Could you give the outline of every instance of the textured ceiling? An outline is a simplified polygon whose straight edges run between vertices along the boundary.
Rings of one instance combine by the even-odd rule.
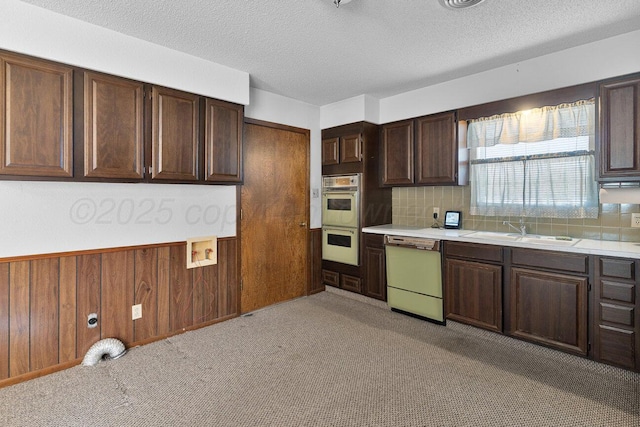
[[[316,105],[323,105],[362,94],[384,97],[509,64],[631,31],[640,29],[640,1],[636,0],[489,0],[465,10],[447,10],[436,0],[353,0],[337,9],[331,0],[37,0],[24,0],[32,4],[129,35],[250,73],[252,86]]]

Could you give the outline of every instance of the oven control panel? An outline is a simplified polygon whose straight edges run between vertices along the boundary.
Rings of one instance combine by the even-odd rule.
[[[330,190],[349,189],[353,188],[358,189],[360,182],[360,174],[352,174],[350,175],[342,175],[324,176],[322,185],[324,190]]]

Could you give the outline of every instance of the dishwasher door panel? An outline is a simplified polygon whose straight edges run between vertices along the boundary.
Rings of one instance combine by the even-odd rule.
[[[392,246],[386,246],[386,256],[387,278],[388,286],[442,299],[443,295],[441,277],[441,260],[440,253],[436,251],[423,250],[412,248]]]
[[[429,296],[391,287],[387,287],[387,300],[390,307],[402,310],[409,313],[417,314],[426,318],[436,320],[440,322],[444,322],[444,316],[443,303],[442,299]]]

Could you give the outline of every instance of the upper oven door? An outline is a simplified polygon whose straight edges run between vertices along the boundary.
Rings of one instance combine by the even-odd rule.
[[[359,227],[359,209],[358,191],[325,191],[323,194],[322,224],[331,226],[355,228]]]

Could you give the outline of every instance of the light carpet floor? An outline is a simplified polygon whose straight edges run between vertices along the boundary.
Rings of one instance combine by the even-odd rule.
[[[245,316],[134,349],[120,359],[100,362],[96,367],[79,366],[41,378],[0,389],[0,425],[7,426],[608,426],[640,426],[640,375],[452,322],[442,327],[329,292],[275,305]]]

